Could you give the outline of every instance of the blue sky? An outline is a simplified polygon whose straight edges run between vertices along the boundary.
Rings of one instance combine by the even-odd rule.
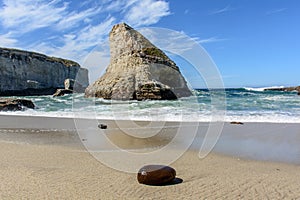
[[[245,86],[254,87],[281,85],[300,85],[300,0],[198,0],[182,1],[176,0],[170,1],[158,0],[88,0],[84,1],[40,0],[0,0],[0,46],[19,48],[44,53],[49,55],[72,59],[82,64],[86,55],[96,46],[105,41],[112,26],[117,23],[125,22],[135,28],[151,26],[166,28],[182,32],[193,38],[203,46],[213,59],[219,69],[226,87],[241,87]]]

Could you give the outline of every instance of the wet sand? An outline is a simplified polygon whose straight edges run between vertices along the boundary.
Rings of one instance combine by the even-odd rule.
[[[137,184],[136,174],[121,172],[106,166],[94,158],[83,146],[82,139],[76,133],[74,123],[71,119],[43,118],[0,116],[1,121],[0,138],[0,149],[1,153],[0,162],[0,199],[7,199],[146,199],[214,199],[218,198],[227,199],[300,199],[300,176],[299,131],[299,124],[246,123],[242,125],[232,125],[226,122],[220,138],[213,152],[203,159],[198,158],[198,150],[203,140],[203,134],[207,129],[207,123],[201,123],[199,131],[191,147],[180,158],[169,165],[176,169],[178,177],[184,180],[180,184],[164,186],[148,186]],[[119,131],[112,121],[101,121],[109,126],[105,132],[120,147],[135,151],[148,145],[149,151],[166,144],[171,137],[165,137],[165,134],[154,137],[147,142],[140,138],[134,138]],[[164,131],[170,134],[177,131],[177,123],[168,123]],[[169,150],[174,152],[179,149]]]

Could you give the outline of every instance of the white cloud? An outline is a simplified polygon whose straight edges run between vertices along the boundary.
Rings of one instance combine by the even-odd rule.
[[[89,17],[94,16],[101,13],[102,8],[100,7],[96,8],[92,8],[85,10],[81,12],[71,12],[67,14],[58,22],[57,27],[60,29],[66,29],[71,27],[73,28],[79,26],[78,22],[82,22],[82,21],[86,23],[90,22]]]
[[[105,6],[105,10],[109,12],[110,11],[116,12],[121,10],[124,7],[125,3],[123,0],[111,0],[106,2],[107,4]]]
[[[210,43],[223,41],[228,39],[223,39],[215,37],[211,37],[209,38],[204,39],[196,38],[195,39],[196,41],[201,44]]]
[[[168,51],[175,54],[181,54],[190,50],[194,48],[197,43],[194,38],[191,38],[187,36],[184,32],[179,32],[167,29],[159,28],[144,28],[137,30],[141,33],[152,43],[156,46],[164,51]]]
[[[17,0],[19,1],[3,0],[4,6],[0,10],[0,17],[2,24],[5,28],[12,28],[17,29],[19,33],[24,33],[28,32],[33,31],[40,28],[47,27],[56,28],[61,30],[65,30],[69,28],[73,28],[78,27],[80,22],[88,23],[90,21],[89,18],[101,13],[101,7],[95,7],[84,10],[79,12],[67,10],[70,8],[69,3],[64,3],[60,0],[45,1],[47,0]]]
[[[277,9],[266,12],[266,15],[270,15],[283,12],[287,10],[287,8],[279,8],[281,9]]]
[[[229,5],[226,6],[226,7],[219,9],[216,10],[210,13],[211,15],[218,14],[230,11],[235,10],[235,8],[233,8]]]
[[[38,0],[18,0],[14,1],[8,0],[3,1],[4,6],[0,10],[0,18],[3,26],[7,28],[14,28],[21,32],[26,32],[34,30],[40,28],[50,26],[61,20],[64,13],[67,8],[68,4],[66,3],[60,6],[56,5],[59,1],[54,0],[50,1]]]
[[[126,13],[128,11],[127,9],[140,0],[103,0],[104,5],[104,9],[108,12],[113,12]]]
[[[63,45],[57,47],[51,46],[47,43],[43,43],[37,44],[32,45],[32,48],[39,49],[37,50],[50,55],[55,56],[76,60],[79,62],[83,61],[84,58],[89,52],[93,47],[101,43],[106,39],[109,32],[115,21],[115,17],[108,17],[105,21],[95,26],[88,26],[81,30],[75,33],[66,34],[61,38]]]
[[[168,2],[163,1],[149,0],[145,0],[141,1],[133,1],[131,6],[129,10],[125,16],[125,21],[126,21],[131,25],[136,27],[138,26],[155,24],[156,23],[163,17],[170,15],[169,6]]]
[[[18,41],[14,38],[13,38],[11,33],[6,33],[8,34],[0,35],[0,46],[5,47],[13,47],[17,42]]]

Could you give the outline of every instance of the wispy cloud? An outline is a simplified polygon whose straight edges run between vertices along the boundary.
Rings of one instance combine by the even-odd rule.
[[[219,9],[217,9],[211,12],[210,15],[212,15],[224,13],[230,11],[234,10],[236,9],[230,6],[231,5],[227,5],[226,7]]]
[[[144,0],[142,1],[133,1],[133,2],[129,10],[125,16],[125,21],[126,21],[133,26],[138,26],[154,24],[158,22],[161,18],[167,16],[171,14],[169,10],[169,6],[167,2],[163,1],[149,0]]]
[[[77,22],[84,22],[88,23],[90,22],[89,17],[94,16],[101,13],[102,9],[101,7],[97,8],[92,8],[85,10],[81,12],[74,12],[74,11],[67,14],[64,15],[66,16],[62,16],[62,19],[58,22],[57,27],[60,29],[66,29],[71,27],[73,28],[79,26],[79,23]]]
[[[3,0],[4,5],[0,10],[0,17],[2,24],[5,28],[12,28],[16,30],[20,33],[24,33],[40,28],[44,27],[51,26],[59,21],[63,18],[68,5],[67,3],[63,3],[62,5],[58,5],[59,1],[57,0],[48,1],[40,0],[18,0],[20,1]]]
[[[66,3],[60,0],[44,1],[46,0],[18,0],[20,1],[3,0],[4,6],[0,10],[0,17],[2,24],[5,28],[13,28],[18,30],[19,34],[33,31],[37,29],[45,27],[49,27],[66,30],[66,29],[71,28],[77,27],[83,22],[89,23],[89,18],[101,13],[102,10],[101,7],[95,7],[80,11],[69,11],[68,9],[70,8],[69,3]]]
[[[201,44],[210,43],[219,42],[227,40],[227,39],[215,37],[211,37],[209,38],[203,39],[199,38],[195,38],[196,41]]]
[[[6,33],[8,34],[0,35],[0,46],[3,47],[10,47],[14,46],[17,42],[17,41],[13,36],[12,38],[12,33]]]
[[[63,35],[61,39],[63,45],[59,46],[50,46],[49,43],[44,43],[36,44],[32,45],[32,48],[38,49],[38,50],[51,55],[68,58],[82,61],[84,57],[88,54],[91,49],[92,48],[105,40],[109,31],[113,25],[115,21],[115,17],[109,17],[101,23],[95,26],[88,26],[81,30],[75,33],[71,33]]]
[[[266,15],[270,15],[279,13],[283,12],[287,10],[287,8],[279,8],[281,9],[277,9],[271,10],[266,12]]]
[[[181,54],[187,52],[188,52],[194,48],[197,48],[203,44],[220,42],[228,40],[229,39],[214,37],[206,38],[194,37],[190,37],[183,31],[178,32],[166,29],[154,28],[143,28],[137,30],[141,33],[160,49],[175,53],[176,54]],[[168,38],[167,40],[163,38]]]

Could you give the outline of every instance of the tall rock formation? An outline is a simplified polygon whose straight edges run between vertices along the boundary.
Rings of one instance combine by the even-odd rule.
[[[49,57],[42,54],[14,49],[0,48],[0,96],[25,95],[44,95],[53,94],[58,88],[64,88],[64,81],[67,79],[76,79],[79,84],[86,87],[88,86],[88,70],[80,67],[78,63],[72,61],[59,58]]]
[[[167,57],[166,54],[156,47],[141,34],[126,24],[122,23],[114,26],[111,31],[109,36],[110,44],[110,63],[104,75],[87,88],[85,92],[85,97],[96,97],[108,99],[131,100],[141,100],[150,99],[154,100],[175,99],[182,97],[190,96],[191,92],[187,86],[186,82],[179,69],[174,62]]]

